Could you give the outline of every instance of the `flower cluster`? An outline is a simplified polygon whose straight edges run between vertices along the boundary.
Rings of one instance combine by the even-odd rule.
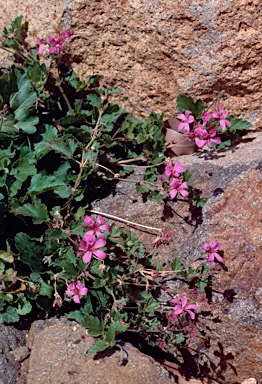
[[[55,37],[51,36],[45,41],[44,39],[40,39],[35,42],[38,44],[39,44],[38,53],[42,55],[43,54],[45,49],[45,45],[48,44],[49,46],[49,54],[52,55],[52,54],[63,55],[64,53],[62,49],[62,45],[68,37],[69,38],[72,34],[73,36],[73,32],[67,31],[66,29],[56,40]]]
[[[84,234],[83,239],[79,244],[80,251],[77,256],[82,256],[82,259],[85,264],[87,264],[91,261],[92,255],[101,260],[104,260],[106,257],[106,253],[100,249],[106,245],[106,240],[102,232],[105,231],[110,232],[111,230],[110,225],[104,224],[105,220],[101,215],[98,215],[96,222],[92,217],[88,216],[84,216],[84,225],[89,228],[89,231]],[[79,281],[75,282],[71,282],[67,287],[66,294],[69,297],[73,297],[73,301],[79,304],[81,296],[87,295],[88,289],[81,283]]]
[[[225,131],[227,127],[231,126],[230,120],[225,120],[229,113],[225,110],[223,110],[221,105],[217,103],[217,111],[211,114],[210,114],[205,111],[202,114],[201,120],[199,121],[194,118],[191,111],[187,110],[183,113],[177,115],[177,118],[182,121],[178,126],[178,130],[183,132],[192,140],[194,140],[199,149],[206,145],[212,147],[214,143],[219,144],[221,143],[221,139],[217,136],[218,130],[217,121],[219,124],[221,131]]]
[[[180,162],[176,162],[175,165],[167,164],[165,168],[165,174],[170,180],[170,185],[172,189],[169,192],[171,199],[175,198],[179,192],[185,199],[188,195],[188,184],[180,177],[182,173],[186,171],[186,169],[182,166]]]
[[[82,242],[81,240],[79,246],[81,251],[77,256],[82,256],[83,262],[87,264],[91,261],[92,255],[103,261],[106,257],[106,253],[100,249],[106,245],[106,240],[102,232],[103,231],[111,232],[110,225],[104,224],[105,220],[101,215],[98,215],[96,222],[93,218],[89,216],[85,216],[84,219],[85,224],[90,230],[84,234]]]

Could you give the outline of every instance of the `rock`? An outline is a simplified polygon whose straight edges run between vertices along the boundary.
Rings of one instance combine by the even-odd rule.
[[[90,348],[94,341],[92,337],[88,336],[86,330],[75,322],[71,322],[65,318],[42,321],[44,320],[37,321],[33,324],[28,337],[28,347],[32,349],[28,365],[27,384],[40,384],[48,382],[55,384],[67,383],[114,384],[122,384],[123,382],[137,384],[152,384],[150,383],[162,384],[175,383],[175,379],[159,364],[149,357],[141,353],[135,348],[131,344],[127,343],[122,346],[122,351],[105,353],[103,358],[95,359],[91,356],[86,355],[87,350]],[[125,361],[124,365],[120,365]]]
[[[178,2],[171,0],[160,1],[156,0],[94,1],[88,3],[83,0],[52,1],[46,0],[43,6],[43,1],[22,0],[17,4],[0,0],[1,10],[0,27],[9,26],[11,21],[18,15],[23,14],[28,25],[28,45],[34,47],[36,39],[58,34],[60,30],[73,29],[76,34],[67,42],[66,50],[70,55],[70,61],[77,72],[83,77],[92,74],[98,74],[104,84],[118,86],[124,90],[114,100],[138,116],[146,116],[152,110],[165,114],[166,119],[175,116],[174,96],[184,93],[204,99],[210,107],[213,102],[212,109],[220,97],[224,99],[223,106],[229,110],[231,114],[240,115],[253,123],[255,129],[259,129],[262,115],[261,96],[262,65],[260,60],[262,48],[260,35],[262,20],[260,0],[247,2],[243,0],[232,0],[228,2],[221,0],[209,2],[201,0],[182,0]]]
[[[216,173],[216,166],[220,169],[219,179],[204,209],[203,222],[201,226],[197,228],[193,236],[181,248],[179,255],[189,263],[196,257],[206,240],[214,239],[220,243],[224,252],[224,262],[227,269],[223,271],[212,280],[212,301],[210,305],[201,308],[207,312],[199,317],[201,333],[205,334],[206,342],[196,341],[192,346],[197,353],[192,353],[199,362],[191,372],[195,375],[199,369],[209,374],[212,378],[226,382],[239,382],[252,374],[258,381],[262,379],[262,297],[261,290],[262,268],[262,223],[261,219],[262,201],[262,164],[261,151],[253,152],[253,159],[249,151],[251,146],[253,150],[262,138],[258,135],[260,139],[245,145],[235,155],[238,161],[232,162],[227,160],[227,154],[224,159],[207,160],[202,167],[200,159],[195,163],[196,157],[189,156],[184,161],[180,158],[182,165],[204,170],[212,164],[212,172]],[[181,357],[185,358],[185,351],[181,351]]]
[[[20,349],[25,347],[26,339],[26,334],[24,331],[20,331],[16,329],[12,326],[7,326],[0,323],[0,332],[1,336],[0,341],[0,384],[15,384],[17,379],[19,375],[20,369],[21,364],[15,359],[16,350],[20,350]]]
[[[240,384],[257,384],[257,380],[253,378],[250,378],[245,380]]]
[[[145,205],[139,197],[136,202],[133,184],[121,182],[117,186],[114,194],[94,205],[97,210],[122,217],[128,220],[155,227],[162,227],[165,231],[172,230],[174,234],[170,245],[160,245],[158,260],[168,261],[179,255],[188,265],[197,259],[205,242],[211,239],[218,241],[225,253],[224,258],[228,272],[222,271],[213,281],[213,297],[210,305],[200,304],[204,315],[199,314],[200,329],[205,335],[206,341],[202,343],[200,338],[191,346],[198,352],[187,356],[185,350],[181,351],[180,360],[185,370],[189,369],[188,361],[192,361],[189,373],[195,376],[199,374],[208,375],[219,382],[240,382],[252,374],[257,380],[262,379],[262,303],[261,299],[262,255],[261,232],[262,187],[261,174],[262,159],[261,155],[262,133],[258,132],[247,135],[239,145],[216,154],[204,152],[176,158],[195,175],[194,186],[202,190],[204,196],[208,198],[203,217],[197,228],[182,220],[188,213],[188,207],[182,202],[170,204],[176,213],[172,218],[167,218],[165,222],[161,221],[163,206],[158,202],[147,202]],[[148,247],[152,247],[152,234],[135,231],[141,240],[146,243]],[[137,174],[131,178],[140,177]]]

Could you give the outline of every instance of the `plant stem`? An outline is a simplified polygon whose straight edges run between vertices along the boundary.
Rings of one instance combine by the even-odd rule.
[[[73,110],[67,97],[66,94],[65,94],[63,89],[61,85],[57,84],[58,87],[67,105],[70,112],[71,113],[73,113]]]
[[[67,209],[67,213],[64,219],[64,222],[70,215],[70,210],[73,202],[74,196],[81,181],[82,174],[84,169],[88,163],[89,159],[84,160],[85,155],[88,149],[92,144],[96,138],[97,137],[98,129],[100,125],[101,121],[101,118],[103,114],[103,110],[101,108],[99,111],[99,115],[97,120],[95,128],[94,128],[92,133],[92,137],[90,141],[85,148],[83,148],[82,152],[82,156],[81,160],[79,173],[72,189],[72,192],[69,200]]]
[[[113,215],[102,212],[97,211],[93,210],[87,210],[90,212],[98,215],[102,215],[109,218],[124,222],[128,224],[133,225],[147,229],[154,230],[155,230],[163,234],[163,233],[162,229],[154,227],[144,225],[121,218]]]

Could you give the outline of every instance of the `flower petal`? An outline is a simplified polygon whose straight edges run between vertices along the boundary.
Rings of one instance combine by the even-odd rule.
[[[169,194],[171,198],[171,199],[175,198],[178,192],[178,191],[174,189],[170,191]]]
[[[100,250],[97,250],[93,251],[93,253],[98,259],[103,260],[105,259],[107,255],[106,254],[106,253]]]
[[[182,296],[181,299],[182,304],[182,308],[186,308],[185,307],[187,303],[188,299],[186,296]]]
[[[95,242],[94,247],[95,249],[100,248],[106,245],[106,241],[104,237],[101,237]]]
[[[189,310],[187,310],[187,311],[193,321],[195,319],[195,315],[194,312],[193,312]]]
[[[87,251],[83,256],[83,257],[82,259],[85,264],[88,264],[90,261],[92,257],[92,253],[91,251]]]
[[[178,306],[175,306],[173,312],[174,310],[174,314],[178,314],[177,315],[182,313],[184,310],[180,305],[176,305]]]
[[[80,300],[79,295],[74,295],[73,297],[73,301],[78,304],[80,304]]]

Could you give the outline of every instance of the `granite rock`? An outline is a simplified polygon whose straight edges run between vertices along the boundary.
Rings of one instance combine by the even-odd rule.
[[[146,116],[152,110],[165,114],[166,118],[174,117],[175,111],[174,97],[182,92],[205,100],[209,106],[221,96],[224,100],[222,105],[233,114],[241,116],[253,123],[256,130],[261,128],[262,107],[260,102],[262,73],[260,60],[262,48],[261,38],[262,10],[261,0],[246,1],[242,0],[217,0],[210,2],[202,0],[184,0],[177,2],[170,0],[161,1],[157,0],[104,0],[98,1],[70,0],[53,2],[49,0],[38,1],[22,0],[16,3],[0,0],[1,9],[0,28],[9,25],[16,16],[23,14],[28,25],[27,43],[32,47],[36,45],[34,40],[57,34],[65,29],[74,30],[75,34],[67,43],[66,50],[70,56],[70,61],[77,73],[84,77],[93,74],[99,75],[103,84],[119,86],[124,91],[116,97],[115,101],[137,116]]]
[[[28,363],[27,384],[43,384],[48,382],[53,384],[70,383],[111,384],[120,384],[124,382],[136,384],[164,384],[175,383],[175,379],[159,364],[149,357],[141,353],[129,343],[123,344],[121,348],[116,348],[115,352],[105,353],[102,358],[96,359],[92,356],[87,356],[86,352],[94,342],[94,339],[87,334],[86,330],[75,322],[70,321],[65,318],[42,321],[37,321],[33,324],[29,333],[27,345],[31,350],[30,358]]]
[[[28,351],[25,345],[26,343],[26,332],[17,330],[13,326],[9,326],[0,324],[0,332],[1,336],[0,341],[0,384],[15,384],[17,379],[19,375],[21,365],[17,357],[21,351],[21,349]],[[22,359],[27,357],[28,353],[24,355]]]

